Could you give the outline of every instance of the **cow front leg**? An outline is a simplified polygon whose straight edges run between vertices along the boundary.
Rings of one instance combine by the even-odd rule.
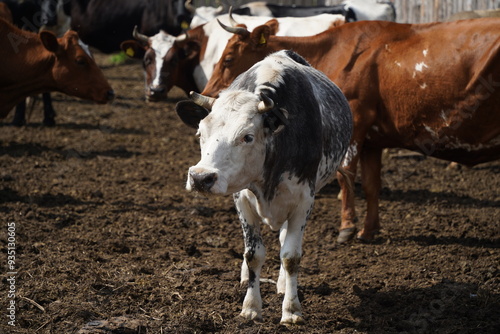
[[[364,223],[364,227],[358,234],[358,239],[365,241],[372,241],[380,229],[379,214],[379,196],[381,185],[381,163],[382,149],[370,147],[364,147],[361,153],[361,167],[362,183],[366,198],[367,206],[367,211]]]
[[[235,196],[235,201],[243,231],[245,248],[244,253],[244,258],[242,266],[241,279],[242,284],[247,283],[247,291],[243,303],[242,310],[240,315],[244,318],[250,320],[262,321],[262,301],[260,291],[260,280],[261,270],[265,259],[266,251],[260,232],[260,220],[248,199],[244,196]]]
[[[26,114],[26,99],[23,99],[16,107],[14,117],[12,123],[12,125],[20,127],[26,125],[25,112]]]
[[[53,107],[52,100],[50,93],[47,92],[42,94],[44,110],[44,115],[43,124],[46,126],[55,126],[55,111]]]
[[[284,239],[280,253],[281,261],[281,265],[284,270],[285,278],[285,290],[282,307],[282,314],[281,323],[286,324],[304,324],[301,306],[298,294],[298,274],[302,253],[302,242],[308,214],[311,212],[313,199],[298,207],[296,211],[288,221],[286,230],[282,230]]]
[[[279,276],[277,282],[277,293],[280,294],[285,294],[286,286],[286,271],[284,267],[282,262],[281,261]],[[287,234],[288,226],[288,222],[285,222],[280,229],[279,239],[280,243],[280,249],[284,248],[285,239]]]

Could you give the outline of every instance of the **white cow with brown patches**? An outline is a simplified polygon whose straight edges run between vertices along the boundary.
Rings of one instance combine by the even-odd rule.
[[[245,247],[241,276],[241,282],[249,283],[241,314],[246,319],[262,320],[262,303],[259,286],[261,269],[264,262],[266,251],[260,232],[261,221],[280,233],[281,253],[281,267],[277,287],[278,293],[284,293],[281,323],[300,323],[304,321],[297,291],[297,278],[302,252],[302,241],[307,219],[311,212],[316,192],[336,177],[336,172],[347,150],[352,132],[352,117],[347,101],[339,88],[324,75],[310,66],[304,59],[291,51],[282,51],[271,55],[237,78],[233,84],[216,99],[192,93],[195,101],[180,101],[176,108],[179,115],[187,124],[197,128],[200,138],[201,160],[189,169],[186,189],[207,194],[227,195],[233,194],[244,235]]]
[[[257,26],[267,23],[273,27],[273,32],[280,36],[310,36],[326,30],[331,27],[345,24],[345,16],[332,14],[322,14],[310,17],[288,17],[273,19],[272,17],[235,15],[224,14],[179,36],[174,36],[162,31],[152,37],[134,33],[134,37],[138,40],[130,40],[122,43],[122,49],[132,58],[142,59],[145,73],[145,83],[146,99],[153,101],[164,99],[173,86],[177,86],[187,93],[191,91],[201,92],[212,74],[214,66],[219,60],[227,41],[233,34],[221,28],[219,21],[225,25],[243,24],[250,30]]]

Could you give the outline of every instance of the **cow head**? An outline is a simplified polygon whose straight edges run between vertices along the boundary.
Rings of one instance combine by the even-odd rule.
[[[288,121],[288,112],[275,106],[273,100],[263,93],[257,94],[246,91],[224,91],[218,99],[208,97],[194,93],[190,93],[194,101],[182,101],[177,104],[176,109],[181,119],[189,125],[198,128],[198,134],[200,138],[201,158],[198,164],[189,168],[187,183],[186,187],[189,192],[193,190],[211,194],[230,194],[249,187],[252,183],[262,181],[267,142],[274,136],[279,134],[284,128]]]
[[[215,65],[213,73],[205,88],[202,93],[204,95],[216,97],[220,91],[228,87],[237,76],[249,69],[252,65],[265,58],[269,53],[268,44],[269,36],[275,34],[276,26],[275,20],[271,20],[265,24],[257,27],[251,33],[242,25],[235,27],[227,27],[219,21],[219,23],[225,30],[235,34],[229,40],[218,63]]]
[[[166,99],[168,93],[174,85],[178,86],[188,92],[196,88],[185,74],[184,71],[196,57],[199,53],[199,43],[190,39],[187,34],[183,34],[177,37],[170,35],[163,31],[151,37],[138,33],[136,27],[133,34],[136,40],[129,40],[122,43],[120,48],[130,57],[142,60],[145,73],[145,81],[146,99],[149,101],[157,101]]]
[[[42,43],[46,50],[52,54],[52,58],[55,59],[52,68],[52,76],[56,84],[58,90],[69,95],[92,100],[99,103],[106,103],[110,101],[114,98],[114,93],[104,75],[91,56],[87,46],[83,45],[80,40],[77,33],[73,31],[67,31],[64,36],[58,39],[53,33],[46,31],[42,31],[39,35]]]

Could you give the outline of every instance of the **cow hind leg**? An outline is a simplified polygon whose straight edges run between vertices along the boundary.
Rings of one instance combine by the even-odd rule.
[[[337,239],[337,243],[344,243],[354,238],[357,230],[355,224],[357,220],[355,208],[355,201],[353,189],[349,189],[349,184],[354,185],[355,178],[357,170],[357,164],[359,160],[359,151],[363,144],[362,141],[353,141],[349,148],[343,163],[343,167],[347,174],[343,175],[339,172],[337,173],[337,177],[341,190],[339,194],[342,201],[342,212],[341,225],[339,231],[339,235]],[[349,177],[349,180],[344,179]]]
[[[381,185],[381,163],[382,149],[370,147],[364,147],[361,153],[361,170],[363,189],[365,193],[367,205],[367,211],[364,223],[364,227],[358,234],[358,239],[365,241],[372,241],[380,229],[379,214],[379,196]]]

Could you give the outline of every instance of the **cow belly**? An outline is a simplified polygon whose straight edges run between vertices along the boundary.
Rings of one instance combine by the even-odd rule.
[[[453,161],[466,165],[471,166],[495,160],[500,159],[500,136],[497,137],[488,142],[471,144],[452,137],[447,138],[443,138],[439,141],[418,142],[420,151],[427,155],[446,160]]]
[[[500,159],[500,125],[487,129],[483,127],[482,129],[467,126],[466,129],[462,128],[459,132],[451,131],[447,131],[443,128],[439,129],[424,125],[412,131],[409,128],[404,131],[397,131],[393,129],[387,132],[383,131],[383,127],[379,125],[374,125],[367,134],[364,146],[378,148],[404,148],[409,150],[421,152],[425,155],[441,159],[452,161],[471,166]],[[490,126],[496,124],[496,122],[491,122]]]
[[[336,175],[337,168],[339,167],[341,160],[334,160],[335,156],[331,158],[324,156],[319,165],[318,170],[316,182],[316,187],[315,191],[317,192],[328,183],[332,182]]]

